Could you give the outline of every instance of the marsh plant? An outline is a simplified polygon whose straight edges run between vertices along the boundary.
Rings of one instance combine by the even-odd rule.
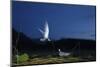
[[[19,64],[25,62],[27,62],[29,59],[29,55],[25,53],[24,54],[18,55],[16,57],[18,65]]]

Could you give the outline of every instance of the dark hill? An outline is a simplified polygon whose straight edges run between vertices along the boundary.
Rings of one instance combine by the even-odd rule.
[[[94,51],[95,53],[96,49],[96,41],[95,40],[91,40],[77,39],[63,39],[63,38],[59,40],[47,42],[41,42],[40,39],[32,39],[28,37],[21,32],[17,32],[16,30],[12,29],[12,44],[13,50],[12,48],[13,52],[14,55],[15,48],[17,48],[20,54],[21,53],[30,53],[28,54],[32,53],[36,53],[34,52],[41,53],[52,52],[53,51],[58,52],[58,49],[61,49],[63,51],[72,51],[73,52],[74,51],[75,52],[80,50],[83,51],[85,50],[86,52],[87,50]]]

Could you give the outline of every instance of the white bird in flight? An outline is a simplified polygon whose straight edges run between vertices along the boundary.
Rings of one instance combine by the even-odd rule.
[[[44,37],[39,40],[41,41],[50,41],[49,36],[49,27],[47,21],[45,23],[44,30],[39,29],[40,33],[41,32],[43,36]]]

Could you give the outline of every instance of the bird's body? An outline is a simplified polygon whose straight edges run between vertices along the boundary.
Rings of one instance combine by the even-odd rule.
[[[66,52],[62,52],[59,48],[58,50],[59,52],[59,56],[69,56],[71,53]]]

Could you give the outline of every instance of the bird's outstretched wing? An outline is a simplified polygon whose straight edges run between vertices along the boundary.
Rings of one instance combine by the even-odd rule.
[[[48,38],[49,34],[49,29],[47,21],[46,20],[45,27],[44,31],[45,29],[44,33],[46,38]]]
[[[43,35],[44,33],[44,31],[40,29],[39,30]]]

